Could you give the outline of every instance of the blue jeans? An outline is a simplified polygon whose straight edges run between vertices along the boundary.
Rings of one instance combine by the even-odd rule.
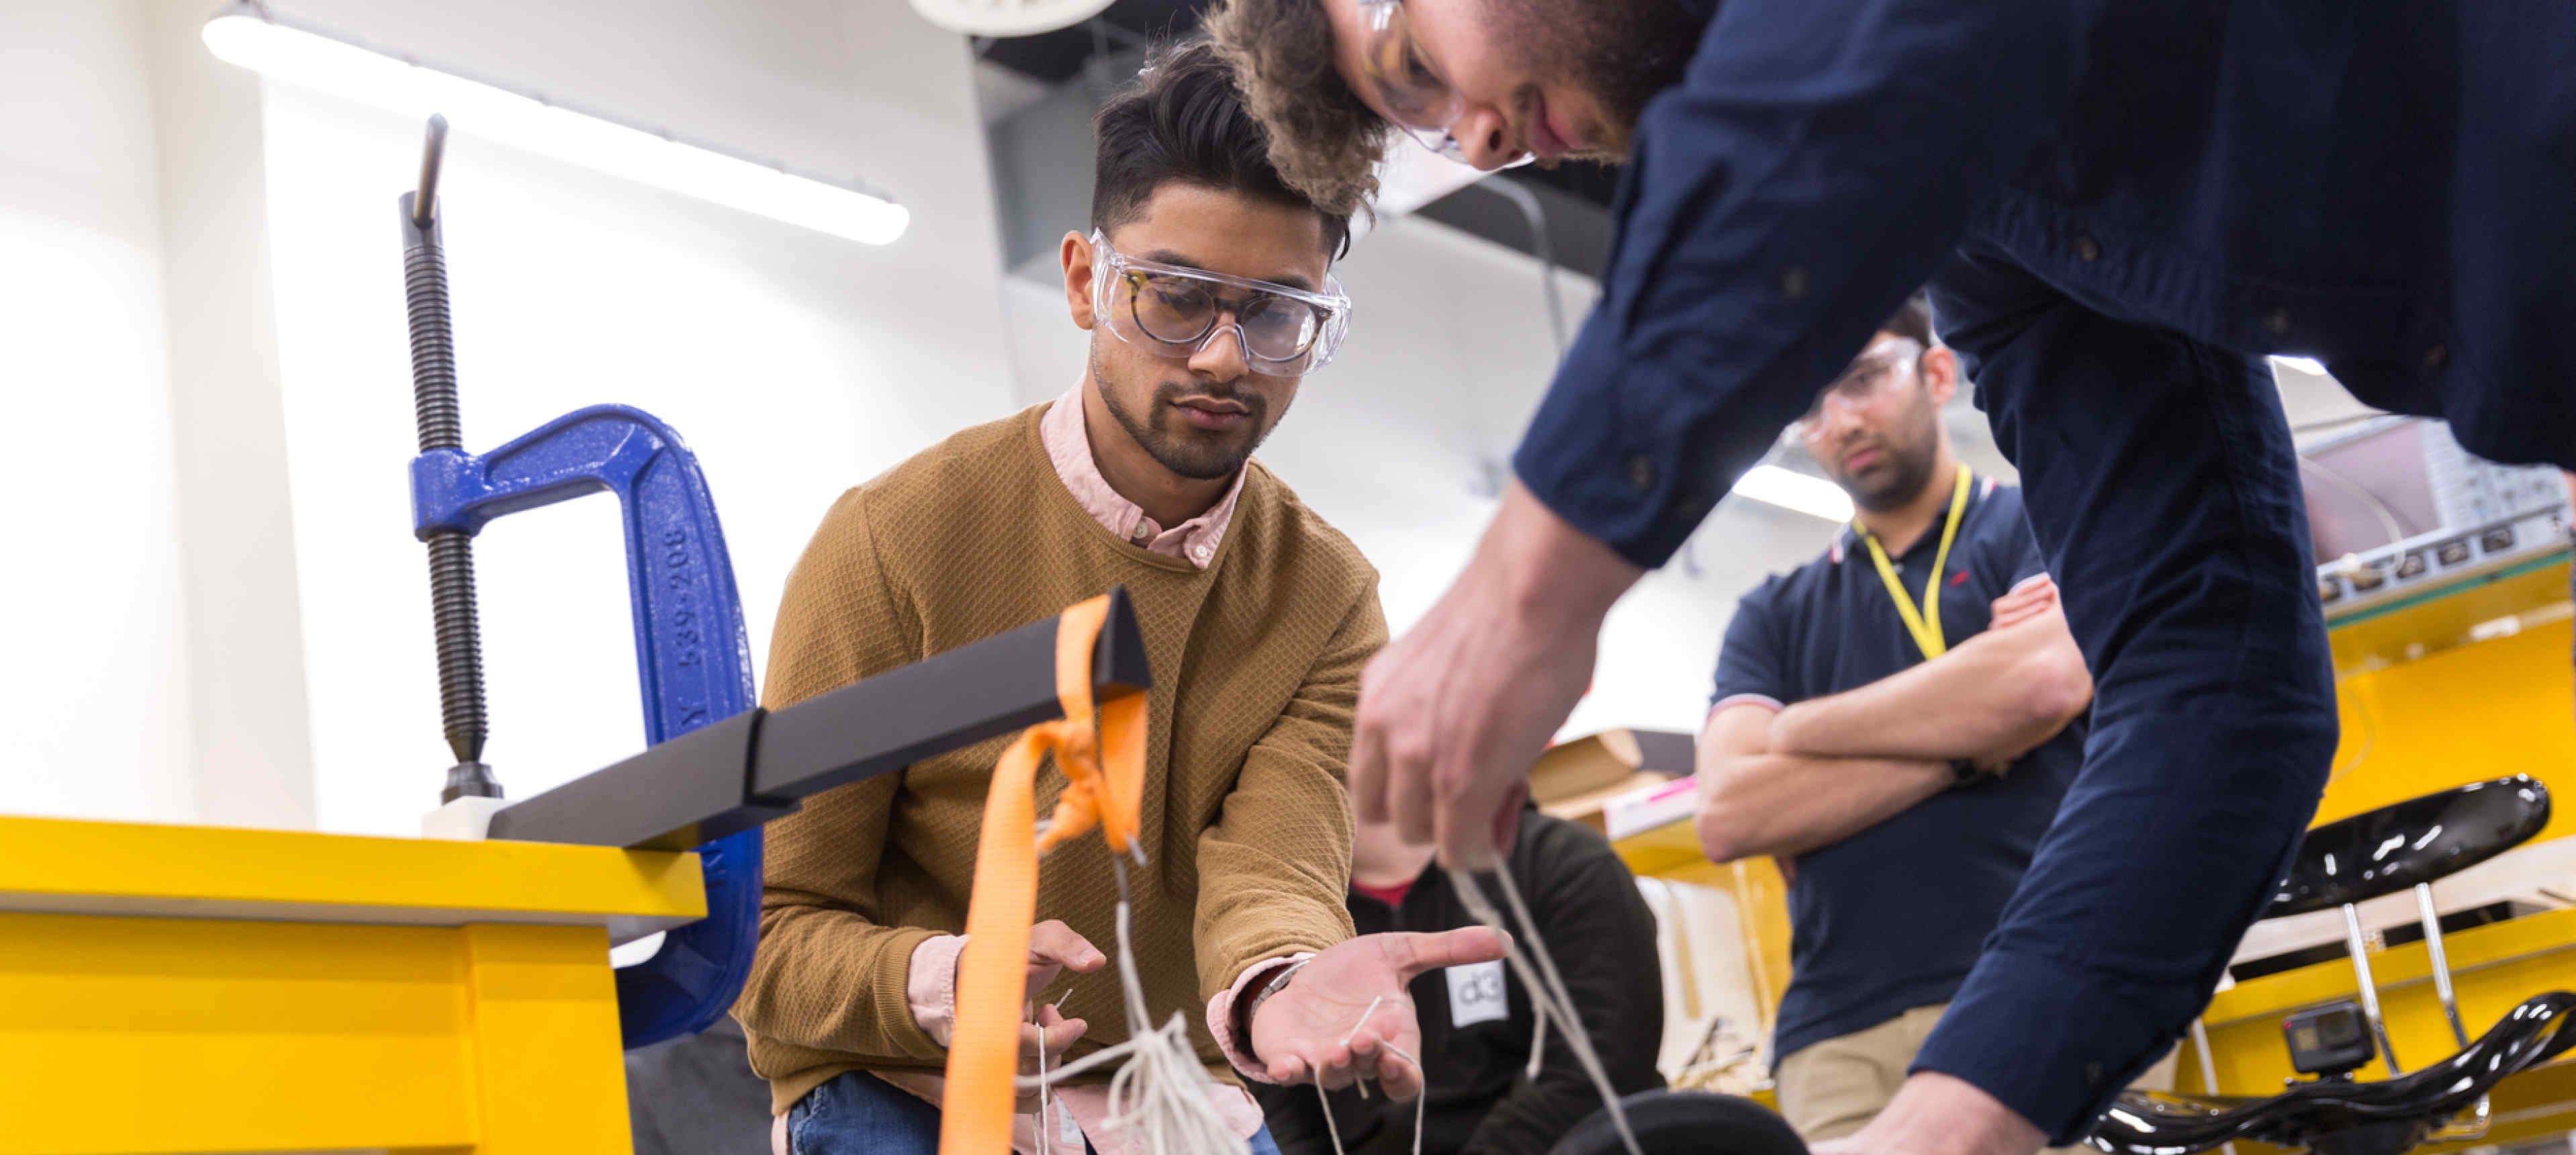
[[[788,1115],[789,1155],[937,1155],[940,1109],[863,1072],[848,1072],[815,1089],[794,1105]],[[1251,1138],[1252,1155],[1281,1155],[1266,1127]]]

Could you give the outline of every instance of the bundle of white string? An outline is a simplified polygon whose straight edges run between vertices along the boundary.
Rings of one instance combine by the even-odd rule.
[[[1147,1028],[1148,1015],[1133,958],[1128,878],[1124,859],[1111,856],[1120,896],[1115,911],[1119,972],[1130,1031],[1130,1039],[1049,1071],[1041,1045],[1038,1075],[1017,1080],[1021,1088],[1039,1093],[1038,1135],[1042,1153],[1053,1137],[1046,1121],[1051,1082],[1125,1059],[1110,1083],[1110,1130],[1137,1136],[1148,1155],[1249,1154],[1249,1143],[1228,1128],[1207,1096],[1208,1079],[1188,1040],[1185,1017],[1177,1011],[1162,1028]],[[1643,1155],[1608,1076],[1574,1010],[1573,1001],[1508,871],[1495,873],[1506,903],[1526,934],[1511,935],[1499,913],[1468,871],[1448,870],[1448,877],[1473,917],[1507,937],[1506,961],[1531,999],[1537,1020],[1528,1075],[1534,1079],[1540,1069],[1549,1020],[1553,1019],[1600,1096],[1629,1155]],[[1315,1085],[1336,1155],[1345,1155],[1328,1100],[1319,1081]],[[1413,1150],[1421,1152],[1425,1096],[1417,1096]],[[1419,1058],[1390,1043],[1385,1049],[1409,1061],[1426,1081],[1429,1076]],[[1383,1002],[1382,996],[1366,1009],[1351,1031],[1353,1036]]]
[[[1051,1139],[1046,1110],[1052,1081],[1125,1060],[1110,1081],[1108,1130],[1132,1137],[1147,1155],[1250,1155],[1249,1141],[1232,1133],[1207,1095],[1212,1084],[1189,1041],[1185,1016],[1177,1011],[1161,1028],[1151,1028],[1140,979],[1133,960],[1128,876],[1124,859],[1111,856],[1119,892],[1115,915],[1119,971],[1129,1029],[1129,1039],[1049,1071],[1041,1047],[1039,1075],[1018,1080],[1019,1087],[1039,1093],[1038,1129],[1042,1152]]]

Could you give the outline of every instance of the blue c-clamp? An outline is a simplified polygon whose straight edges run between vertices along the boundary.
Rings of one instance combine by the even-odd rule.
[[[501,795],[481,757],[486,734],[470,542],[491,519],[604,490],[618,495],[624,529],[646,741],[660,743],[748,710],[755,704],[747,632],[720,525],[700,465],[675,432],[656,418],[627,406],[601,405],[570,412],[485,455],[464,452],[458,410],[442,240],[434,195],[447,124],[432,117],[419,190],[400,198],[420,453],[411,464],[415,533],[429,548],[446,733],[455,758],[442,798]],[[700,1031],[729,1009],[747,976],[757,938],[763,837],[758,826],[701,845],[707,917],[667,933],[658,954],[615,972],[623,1041],[629,1049]]]

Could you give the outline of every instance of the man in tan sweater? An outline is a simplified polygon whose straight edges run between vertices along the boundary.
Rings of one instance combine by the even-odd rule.
[[[1343,777],[1360,669],[1386,638],[1372,570],[1354,547],[1249,455],[1289,407],[1302,375],[1330,359],[1350,307],[1327,270],[1348,226],[1285,188],[1221,63],[1197,45],[1168,52],[1100,112],[1093,234],[1068,234],[1061,246],[1068,308],[1092,341],[1081,383],[1056,402],[962,432],[840,498],[789,579],[764,696],[773,710],[1055,613],[1118,584],[1132,595],[1154,673],[1140,839],[1150,862],[1132,876],[1134,955],[1151,1015],[1193,1010],[1191,1040],[1214,1079],[1210,1105],[1258,1151],[1275,1151],[1237,1077],[1338,1086],[1373,1076],[1399,1097],[1418,1093],[1421,1073],[1388,1049],[1419,1053],[1407,981],[1430,967],[1499,958],[1501,941],[1486,930],[1355,938],[1343,904],[1352,840]],[[770,828],[761,949],[738,1008],[754,1069],[770,1081],[780,1143],[800,1155],[932,1151],[981,811],[1000,739],[826,793]],[[1028,993],[1042,1009],[1025,1036],[1060,1062],[1127,1037],[1115,967],[1111,863],[1097,838],[1059,848],[1041,863]],[[1046,1115],[1022,1115],[1016,1147],[1032,1151],[1041,1125],[1064,1151],[1126,1149],[1107,1121],[1105,1071],[1061,1089]],[[1039,776],[1038,812],[1050,810],[1065,779],[1050,767]]]

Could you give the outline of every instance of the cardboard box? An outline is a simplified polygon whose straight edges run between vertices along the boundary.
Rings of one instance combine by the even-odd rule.
[[[1613,800],[1642,790],[1650,791],[1693,773],[1696,746],[1692,735],[1667,731],[1615,729],[1561,743],[1544,752],[1530,774],[1531,795],[1543,811],[1561,819],[1580,822],[1606,834],[1606,811]]]

